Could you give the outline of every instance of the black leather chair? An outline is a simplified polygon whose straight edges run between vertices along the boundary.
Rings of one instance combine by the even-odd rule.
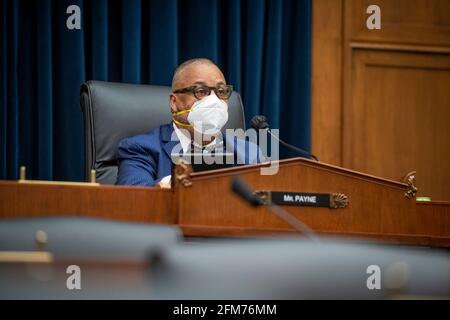
[[[88,81],[81,86],[80,101],[84,122],[85,158],[85,176],[88,181],[91,169],[96,170],[96,181],[103,184],[112,184],[116,182],[118,166],[116,155],[118,143],[124,138],[147,132],[161,125],[172,121],[168,99],[171,87],[161,86],[128,84],[97,81]],[[241,128],[245,130],[244,114],[242,101],[239,93],[233,92],[229,102],[229,119],[224,130],[228,128]]]
[[[164,252],[172,247],[179,246],[183,240],[181,230],[175,226],[133,223],[76,216],[44,217],[4,219],[0,220],[0,251],[14,260],[9,263],[0,263],[0,300],[23,299],[146,299],[151,296],[151,288],[148,279],[149,258],[157,252]],[[25,251],[35,251],[43,250],[52,254],[53,263],[27,263],[32,261]],[[81,290],[69,290],[68,284],[74,271],[68,271],[69,264],[80,267],[80,278]],[[14,253],[16,250],[23,253]]]
[[[33,251],[37,249],[36,234],[39,229],[47,234],[47,241],[43,249],[53,254],[55,258],[74,259],[145,259],[153,249],[158,249],[178,245],[182,238],[181,230],[175,226],[133,223],[85,217],[68,216],[64,217],[48,217],[5,219],[0,221],[0,251]]]
[[[154,256],[151,260],[151,293],[153,299],[190,300],[206,299],[221,300],[326,299],[370,299],[421,298],[448,299],[450,295],[450,257],[446,251],[411,247],[389,246],[365,242],[361,240],[352,241],[336,238],[321,238],[319,243],[299,238],[277,238],[269,239],[225,240],[209,240],[200,242],[195,245],[173,246],[169,250],[153,251]],[[371,276],[374,272],[368,266],[378,267],[380,271],[381,289],[369,289],[368,283],[372,283]]]

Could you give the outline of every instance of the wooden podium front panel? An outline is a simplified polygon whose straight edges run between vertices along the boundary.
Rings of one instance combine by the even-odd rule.
[[[374,238],[396,243],[450,247],[450,202],[432,202],[416,203],[415,198],[407,199],[404,195],[408,185],[304,159],[281,160],[279,172],[272,176],[261,175],[260,170],[265,164],[182,175],[175,174],[176,181],[181,177],[190,179],[191,186],[185,186],[179,181],[173,190],[164,190],[158,188],[92,185],[67,185],[44,183],[20,183],[13,181],[0,181],[0,218],[22,218],[53,216],[84,216],[136,222],[171,224],[180,226],[186,236],[246,236],[260,234],[293,233],[294,229],[263,206],[254,209],[231,191],[231,183],[233,175],[240,175],[253,190],[316,193],[344,193],[349,199],[348,207],[337,209],[314,207],[282,206],[290,213],[305,223],[317,233],[329,235],[346,235],[364,238]]]
[[[172,204],[173,192],[156,188],[113,186],[65,185],[21,183],[10,181],[0,181],[0,218],[10,218],[71,215],[113,219],[134,222],[141,222],[175,224],[177,219]]]
[[[238,174],[255,190],[318,193],[342,193],[348,196],[349,204],[347,208],[337,209],[310,207],[282,206],[289,212],[300,219],[315,231],[337,233],[416,234],[421,234],[421,230],[417,225],[418,219],[415,208],[415,200],[404,198],[407,185],[366,175],[304,159],[281,160],[279,171],[275,176],[265,176],[260,174],[261,165],[243,167],[210,172],[192,174],[192,187],[177,185],[179,212],[179,225],[194,231],[194,226],[213,227],[217,232],[221,228],[226,232],[242,233],[247,231],[294,230],[290,226],[269,211],[267,207],[253,208],[231,192],[232,175]]]
[[[428,202],[418,202],[416,206],[419,227],[422,232],[426,234],[434,234],[438,236],[445,237],[450,237],[450,202],[446,201],[432,201]]]

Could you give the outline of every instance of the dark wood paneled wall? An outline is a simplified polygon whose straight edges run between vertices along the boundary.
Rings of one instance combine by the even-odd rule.
[[[398,181],[409,171],[417,171],[419,195],[430,196],[436,200],[450,200],[450,105],[450,0],[313,0],[313,64],[312,93],[312,150],[322,161]],[[381,8],[381,30],[369,30],[366,26],[366,8],[374,3]]]

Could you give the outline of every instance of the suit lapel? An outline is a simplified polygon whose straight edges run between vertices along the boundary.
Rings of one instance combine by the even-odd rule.
[[[177,144],[179,144],[179,142],[178,137],[174,133],[174,129],[172,123],[169,124],[161,126],[160,132],[163,149],[167,155],[171,160],[171,155],[172,151]],[[172,141],[172,135],[174,135],[174,139],[177,139]]]

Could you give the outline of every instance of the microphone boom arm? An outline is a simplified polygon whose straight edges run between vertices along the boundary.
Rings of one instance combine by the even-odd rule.
[[[267,129],[267,130],[272,137],[273,137],[284,146],[300,153],[303,154],[307,155],[310,158],[314,159],[315,161],[319,161],[317,157],[314,155],[308,152],[307,151],[292,145],[287,143],[272,133],[270,129]]]

